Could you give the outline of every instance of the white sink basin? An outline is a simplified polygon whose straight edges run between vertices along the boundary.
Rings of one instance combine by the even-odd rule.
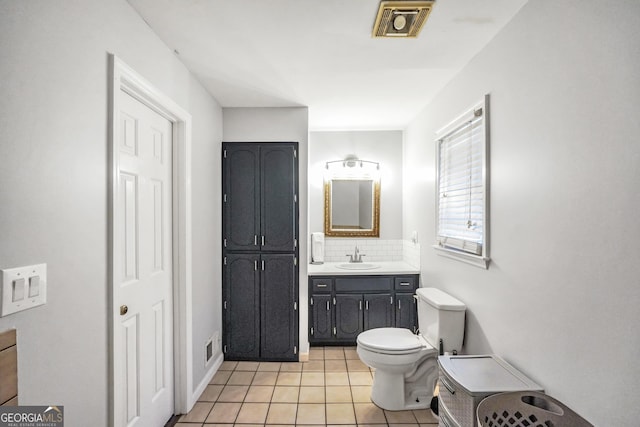
[[[369,263],[345,263],[343,264],[337,265],[337,267],[342,269],[349,270],[368,270],[380,268],[380,265]]]

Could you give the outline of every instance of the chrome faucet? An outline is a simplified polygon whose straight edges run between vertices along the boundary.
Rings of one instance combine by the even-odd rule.
[[[364,254],[360,254],[358,246],[356,244],[354,254],[349,254],[345,255],[350,257],[349,263],[362,263],[362,257],[366,255]]]

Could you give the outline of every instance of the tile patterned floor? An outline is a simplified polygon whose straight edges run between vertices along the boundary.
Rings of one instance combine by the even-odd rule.
[[[324,425],[349,426],[381,425],[398,426],[436,426],[438,421],[429,410],[399,411],[388,411],[380,409],[370,401],[370,391],[373,377],[370,369],[360,361],[354,347],[311,347],[308,362],[224,362],[189,414],[181,417],[175,427],[225,426],[238,425],[245,427],[258,426]]]

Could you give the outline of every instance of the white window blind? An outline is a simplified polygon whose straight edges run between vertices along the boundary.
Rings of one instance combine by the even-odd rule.
[[[486,165],[485,158],[486,118],[485,103],[463,116],[463,120],[458,120],[450,130],[438,139],[438,170],[437,213],[438,217],[436,246],[477,256],[485,255],[486,207]]]

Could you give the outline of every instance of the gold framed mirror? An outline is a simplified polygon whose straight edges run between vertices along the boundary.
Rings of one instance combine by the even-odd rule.
[[[360,179],[348,178],[333,178],[325,180],[324,191],[324,232],[326,236],[335,237],[379,237],[380,219],[380,183],[378,179],[364,178]]]

